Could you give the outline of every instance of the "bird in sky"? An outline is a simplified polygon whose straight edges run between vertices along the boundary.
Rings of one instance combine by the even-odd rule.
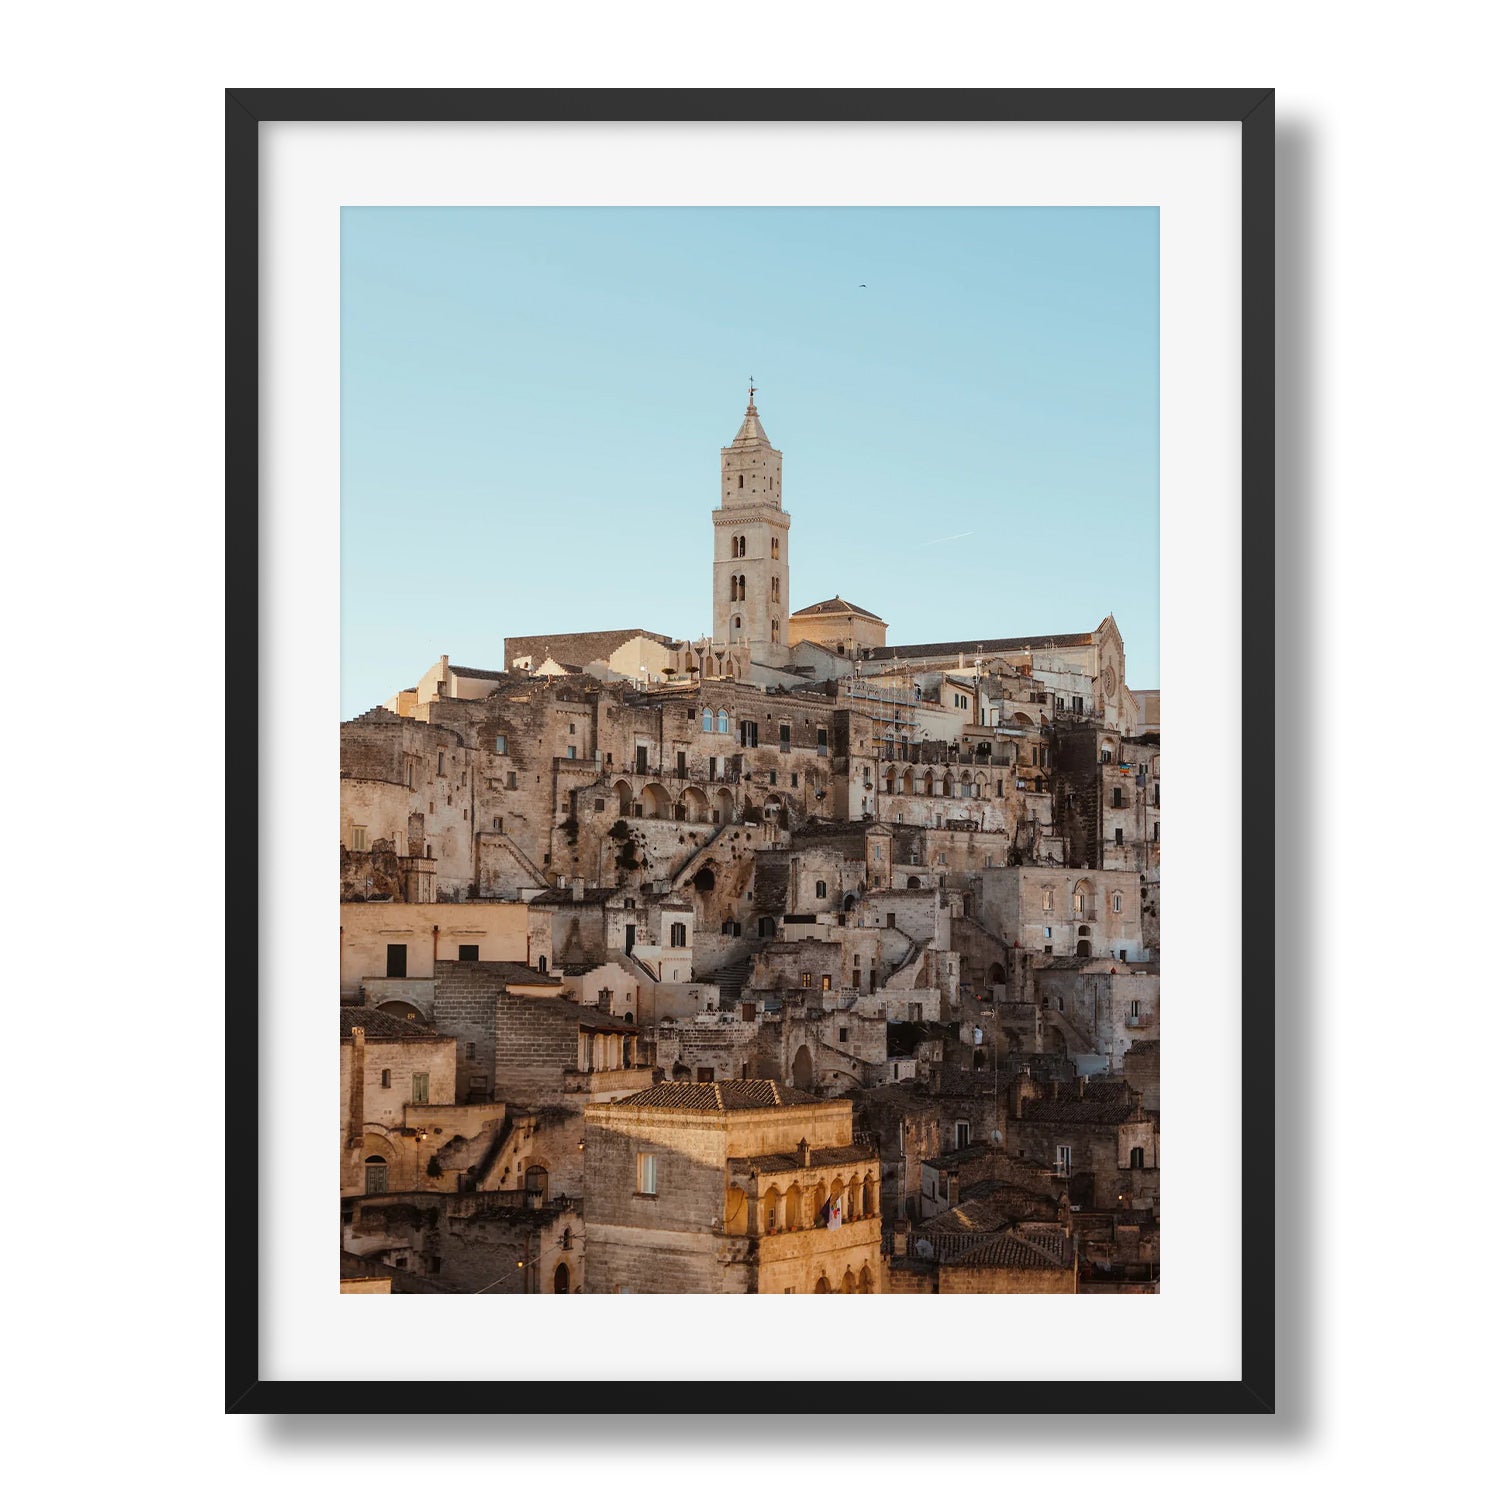
[[[858,285],[860,289],[866,288],[867,284],[862,283]]]

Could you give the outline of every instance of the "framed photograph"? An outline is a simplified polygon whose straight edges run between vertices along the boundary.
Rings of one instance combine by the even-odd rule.
[[[1006,1412],[1274,1412],[1274,1035],[1270,700],[1258,691],[1273,611],[1273,93],[1268,90],[557,91],[227,90],[227,486],[230,776],[236,900],[247,826],[256,832],[256,949],[228,954],[226,1078],[229,1132],[228,1411],[544,1410],[585,1390],[619,1410],[787,1411],[801,1388],[827,1411],[867,1411],[878,1398]],[[652,1295],[601,1338],[596,1295]]]

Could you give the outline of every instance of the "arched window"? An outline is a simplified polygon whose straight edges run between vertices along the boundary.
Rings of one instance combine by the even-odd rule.
[[[704,708],[702,716],[702,727],[704,732],[712,732],[714,727],[714,721],[712,709]]]
[[[773,601],[779,601],[780,597],[780,581],[779,576],[773,575],[771,582],[771,597]]]
[[[548,1185],[548,1175],[546,1169],[538,1165],[532,1165],[526,1169],[524,1177],[524,1190],[529,1194],[537,1194],[545,1201]]]
[[[1117,914],[1122,913],[1123,900],[1121,892],[1115,892],[1112,896],[1112,911]]]
[[[742,628],[742,618],[738,615],[733,618],[733,628],[737,631]]]
[[[827,894],[827,882],[820,880],[815,883],[815,894],[818,899],[826,898]]]
[[[717,720],[717,731],[721,734],[727,734],[729,731],[729,717],[726,710],[721,709],[718,713]]]
[[[774,618],[771,622],[771,640],[776,643],[779,639],[779,621]]]
[[[779,538],[773,536],[771,540],[771,559],[779,559]]]

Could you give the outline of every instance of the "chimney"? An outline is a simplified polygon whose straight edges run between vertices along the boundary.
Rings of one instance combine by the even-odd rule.
[[[805,1168],[811,1166],[812,1149],[805,1137],[798,1142],[797,1151],[799,1165]]]

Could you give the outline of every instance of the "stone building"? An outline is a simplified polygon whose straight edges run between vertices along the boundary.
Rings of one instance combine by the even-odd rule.
[[[585,1146],[589,1240],[586,1290],[598,1292],[879,1292],[881,1281],[878,1157],[853,1137],[850,1106],[844,1101],[825,1101],[770,1081],[710,1083],[664,1083],[615,1103],[587,1107]]]
[[[1140,1095],[1124,1079],[1080,1078],[1072,1094],[1054,1084],[1050,1088],[1020,1089],[1016,1092],[1008,1143],[1012,1152],[1047,1166],[1067,1186],[1070,1199],[1081,1207],[1110,1210],[1127,1201],[1136,1208],[1157,1208],[1159,1196],[1158,1117],[1144,1109]]]

